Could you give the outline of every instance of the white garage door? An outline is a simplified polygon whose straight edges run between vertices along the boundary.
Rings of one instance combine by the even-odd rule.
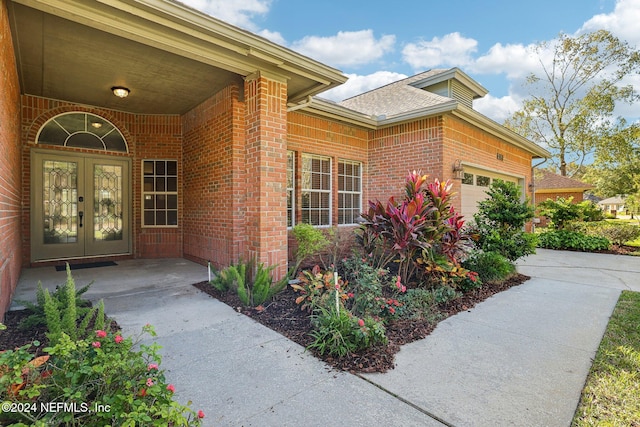
[[[478,209],[477,203],[489,197],[485,194],[493,180],[498,179],[505,181],[512,182],[518,185],[520,180],[516,177],[482,169],[464,166],[464,176],[461,187],[461,212],[467,222],[473,221],[473,214],[477,213]],[[520,188],[521,193],[522,195],[522,188]]]

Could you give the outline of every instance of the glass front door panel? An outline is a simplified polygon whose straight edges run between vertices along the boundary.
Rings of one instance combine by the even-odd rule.
[[[78,239],[78,193],[77,189],[78,175],[78,163],[74,162],[46,160],[43,165],[42,185],[43,191],[42,207],[43,211],[43,244],[63,244],[76,243]]]
[[[104,164],[94,164],[93,174],[94,186],[94,231],[93,235],[94,241],[110,241],[123,239],[123,166]]]

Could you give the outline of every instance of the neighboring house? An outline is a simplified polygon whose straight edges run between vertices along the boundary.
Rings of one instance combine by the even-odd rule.
[[[535,170],[534,177],[535,206],[548,199],[555,200],[562,198],[567,199],[572,198],[572,203],[576,204],[582,202],[585,198],[585,192],[595,187],[591,184],[585,183],[575,179],[560,175],[554,173],[543,169]],[[538,224],[543,227],[547,225],[547,218],[543,216],[539,218]]]
[[[286,274],[289,228],[300,221],[352,230],[368,200],[398,194],[408,170],[419,169],[435,178],[452,179],[459,197],[454,204],[469,217],[493,178],[514,181],[525,193],[531,180],[531,159],[548,157],[550,153],[473,110],[472,102],[487,92],[459,69],[433,70],[335,104],[315,96],[348,80],[342,72],[171,0],[150,0],[99,2],[91,0],[0,0],[0,198],[2,205],[0,244],[0,317],[5,313],[22,267],[44,265],[65,260],[182,257],[204,264],[210,260],[217,268],[250,256],[275,267],[277,276]]]
[[[555,200],[559,198],[569,199],[571,196],[573,203],[581,203],[585,198],[585,192],[595,187],[591,184],[585,183],[575,179],[559,175],[546,170],[536,170],[535,175],[535,205],[548,199]]]
[[[616,196],[601,200],[596,204],[602,209],[605,214],[609,214],[615,216],[621,214],[626,215],[625,200],[622,196]]]

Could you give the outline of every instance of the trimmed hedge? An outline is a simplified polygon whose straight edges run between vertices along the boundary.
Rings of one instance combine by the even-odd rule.
[[[579,232],[566,230],[555,230],[542,233],[538,236],[538,247],[547,249],[568,250],[575,250],[589,252],[609,249],[611,244],[609,240],[600,236],[587,235]]]

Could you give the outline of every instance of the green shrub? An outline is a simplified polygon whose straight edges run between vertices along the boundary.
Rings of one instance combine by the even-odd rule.
[[[494,252],[477,252],[463,262],[463,266],[468,269],[477,273],[479,278],[483,283],[490,282],[502,281],[515,274],[516,272],[516,268],[514,264],[506,258],[498,253]]]
[[[311,318],[314,329],[311,333],[314,342],[307,347],[316,350],[323,355],[327,353],[337,357],[344,357],[349,354],[369,347],[374,345],[387,343],[384,326],[381,322],[369,317],[362,319],[353,316],[347,309],[337,309],[331,305],[327,308],[319,307]]]
[[[573,196],[567,199],[560,197],[555,200],[549,199],[537,204],[540,210],[540,214],[548,218],[552,227],[556,229],[564,229],[567,222],[582,220],[583,218],[583,209],[577,204],[573,204]]]
[[[579,203],[578,204],[582,212],[583,221],[587,222],[591,222],[602,221],[604,218],[604,214],[602,210],[598,206],[598,205],[591,201],[586,200]]]
[[[622,245],[629,241],[637,239],[640,235],[640,227],[632,224],[622,223],[618,224],[616,223],[606,222],[602,227],[598,227],[595,231],[599,236],[606,238],[612,243],[616,245]]]
[[[524,232],[524,224],[533,218],[533,208],[526,202],[521,201],[520,191],[514,183],[499,180],[495,180],[487,193],[489,197],[478,203],[479,211],[474,216],[475,226],[470,227],[470,232],[477,238],[476,247],[486,252],[497,252],[512,261],[527,255],[535,253],[536,239],[535,235]]]
[[[35,318],[39,318],[40,303],[44,313],[45,323],[48,330],[47,337],[51,345],[55,345],[63,334],[69,335],[73,340],[86,337],[90,332],[89,327],[92,320],[94,321],[92,330],[103,329],[107,320],[104,313],[104,304],[102,299],[97,306],[91,309],[87,307],[85,303],[77,301],[77,293],[75,283],[67,263],[67,276],[66,283],[52,294],[46,289],[42,290],[40,283],[37,297],[38,302]]]
[[[0,378],[0,401],[32,406],[35,410],[2,414],[3,421],[27,423],[31,425],[62,426],[74,425],[81,426],[115,425],[122,426],[197,426],[204,415],[201,411],[197,414],[191,409],[173,400],[174,386],[166,382],[164,371],[160,369],[159,345],[155,344],[147,345],[142,343],[142,336],[146,334],[155,335],[151,326],[146,326],[141,334],[134,339],[97,329],[92,336],[82,340],[73,340],[63,333],[56,345],[44,349],[49,355],[35,358],[28,352],[29,346],[0,353],[0,371],[5,372]],[[76,410],[40,411],[41,406],[50,402],[72,408],[75,403]]]
[[[444,304],[458,298],[459,294],[450,286],[445,285],[436,288],[432,291],[434,296],[434,301],[438,304]]]
[[[326,236],[318,228],[306,223],[299,223],[293,227],[292,232],[297,244],[295,252],[295,264],[289,273],[290,278],[295,276],[302,263],[309,258],[320,253],[324,249],[331,244],[330,243]]]
[[[603,237],[586,235],[579,232],[567,230],[557,230],[541,233],[538,237],[538,246],[542,248],[564,250],[576,250],[589,252],[592,251],[605,250],[609,248],[610,244],[609,240]]]
[[[265,268],[264,263],[256,264],[254,257],[246,263],[241,260],[236,265],[231,265],[220,271],[216,275],[209,283],[222,292],[232,291],[236,292],[241,302],[246,306],[251,306],[255,307],[260,305],[284,289],[288,281],[288,277],[285,277],[274,285],[271,273],[275,267],[271,266]]]
[[[75,284],[72,277],[68,263],[66,267],[67,277],[65,282],[62,286],[57,286],[55,291],[50,296],[60,310],[72,304],[71,299],[74,301],[76,316],[81,317],[85,316],[91,309],[91,302],[80,297],[88,291],[92,282],[78,290],[75,290]],[[29,314],[20,324],[20,329],[24,330],[28,330],[34,327],[46,325],[46,317],[44,308],[45,304],[45,290],[39,281],[37,288],[35,304],[29,301],[23,300],[16,300],[16,302],[24,306],[28,310]],[[68,296],[70,295],[68,287],[74,285],[75,294],[70,298]]]
[[[403,317],[411,319],[429,319],[435,317],[436,305],[434,291],[420,288],[415,288],[413,289],[408,289],[405,294],[404,294],[399,297],[399,301],[404,305]]]
[[[582,222],[571,223],[567,228],[573,231],[577,231],[587,235],[603,237],[607,239],[612,243],[618,245],[622,245],[630,241],[637,239],[640,235],[640,227],[629,223],[619,223],[608,221],[599,221],[586,223]]]

